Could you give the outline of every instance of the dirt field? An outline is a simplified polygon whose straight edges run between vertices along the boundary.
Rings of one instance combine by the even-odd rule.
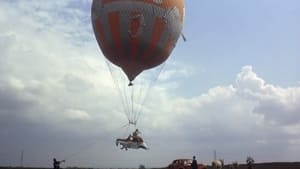
[[[255,164],[253,165],[253,169],[300,169],[300,162],[275,162],[273,163],[261,163]],[[0,167],[0,169],[49,169],[47,168],[32,168],[22,167],[24,168],[16,167]],[[244,164],[240,164],[242,165],[239,165],[238,169],[248,169],[248,167]],[[226,165],[222,168],[225,169],[229,169],[229,167],[230,166]],[[209,165],[207,169],[212,169]],[[158,168],[161,169],[167,169],[165,168]],[[77,168],[75,169],[79,169],[81,168]],[[70,167],[69,169],[71,169]],[[81,169],[83,169],[82,167]]]
[[[255,169],[300,169],[300,162],[274,162],[272,163],[262,163],[254,164],[252,168]],[[242,165],[239,165],[238,169],[248,169],[248,166],[244,164],[240,164]],[[231,168],[227,165],[225,165],[223,169],[229,169]],[[208,167],[208,169],[213,169],[210,167]]]

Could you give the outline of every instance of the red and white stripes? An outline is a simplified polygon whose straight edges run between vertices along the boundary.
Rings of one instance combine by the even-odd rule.
[[[131,82],[135,77],[144,70],[152,68],[164,62],[168,58],[176,43],[181,33],[184,14],[184,7],[183,0],[94,0],[92,7],[92,22],[97,41],[105,57],[113,63],[121,67]]]

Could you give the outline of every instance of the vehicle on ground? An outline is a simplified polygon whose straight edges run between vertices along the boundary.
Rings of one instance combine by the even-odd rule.
[[[171,164],[169,164],[167,168],[170,169],[191,169],[192,159],[175,159],[177,160],[173,160]],[[206,166],[198,162],[198,169],[206,169]]]

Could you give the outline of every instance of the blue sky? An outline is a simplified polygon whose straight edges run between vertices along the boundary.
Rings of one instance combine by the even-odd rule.
[[[221,83],[226,84],[230,83],[234,77],[233,75],[240,70],[243,65],[252,65],[256,71],[269,82],[284,86],[295,85],[299,77],[299,67],[295,60],[299,59],[299,24],[298,20],[299,14],[299,1],[286,1],[288,2],[277,1],[186,1],[186,20],[184,29],[184,33],[188,39],[188,43],[184,44],[180,43],[173,58],[179,60],[192,64],[196,61],[199,65],[198,69],[208,70],[203,74],[199,74],[202,78],[193,77],[200,80],[199,81],[205,90],[212,85]],[[205,84],[202,82],[205,78]]]
[[[11,1],[1,0],[0,5],[0,99],[0,165],[19,165],[20,153],[24,149],[24,166],[51,166],[52,158],[67,159],[65,166],[118,167],[138,167],[141,163],[148,167],[166,167],[174,158],[189,158],[196,155],[199,162],[209,165],[213,157],[213,151],[217,150],[218,158],[223,158],[227,164],[236,161],[243,163],[249,154],[258,162],[275,161],[299,161],[300,141],[300,105],[300,70],[299,66],[300,54],[300,2],[296,0],[253,0],[249,1],[227,0],[212,1],[194,0],[186,1],[186,15],[183,32],[188,42],[179,39],[176,47],[167,62],[143,109],[139,125],[142,135],[150,147],[149,151],[122,151],[113,144],[117,137],[123,137],[127,134],[122,127],[126,122],[122,107],[104,58],[94,37],[90,20],[90,10],[91,0],[42,1],[42,0]]]

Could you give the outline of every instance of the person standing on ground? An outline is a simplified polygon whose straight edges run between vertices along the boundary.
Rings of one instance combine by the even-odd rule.
[[[65,162],[65,160],[59,161],[55,160],[57,159],[55,157],[53,160],[53,169],[60,169],[60,163]]]
[[[198,166],[197,161],[195,156],[193,156],[193,160],[191,165],[191,169],[198,169]]]

